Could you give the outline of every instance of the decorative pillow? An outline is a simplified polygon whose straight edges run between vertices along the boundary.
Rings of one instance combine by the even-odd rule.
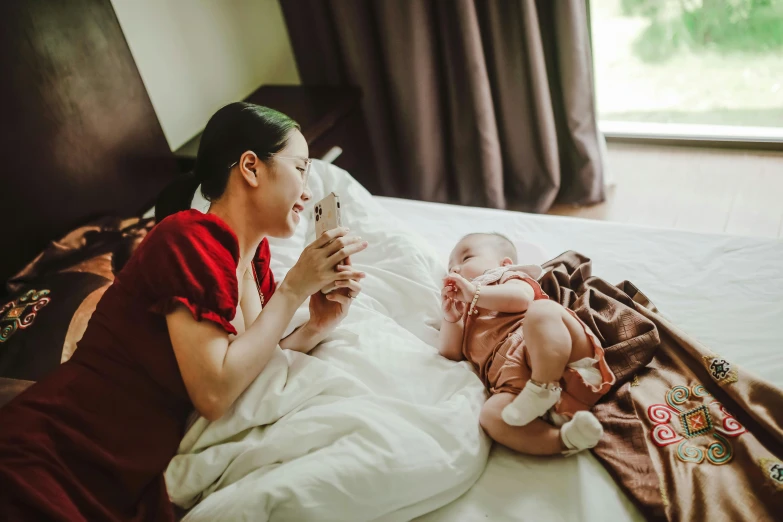
[[[107,218],[97,220],[70,232],[62,238],[52,242],[32,261],[14,276],[9,279],[6,285],[7,291],[12,294],[18,291],[26,284],[43,275],[64,271],[91,272],[113,281],[114,273],[119,271],[135,248],[154,224],[154,219],[131,218],[127,219]]]
[[[24,287],[0,308],[0,376],[37,381],[72,355],[75,344],[81,337],[86,326],[84,315],[88,319],[106,288],[112,283],[110,279],[88,272],[62,272],[38,278],[33,285]],[[63,349],[67,339],[69,346],[67,352]],[[71,327],[72,320],[78,317],[76,324]],[[84,306],[87,310],[78,311]]]
[[[154,220],[106,218],[75,230],[51,244],[29,264],[6,284],[9,297],[0,300],[0,377],[37,381],[70,357],[74,351],[100,298],[113,281],[115,273],[119,272],[148,231],[153,227]]]

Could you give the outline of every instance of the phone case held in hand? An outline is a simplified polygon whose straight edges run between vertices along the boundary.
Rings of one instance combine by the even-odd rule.
[[[315,205],[314,210],[316,237],[320,237],[325,232],[342,226],[340,211],[340,205],[339,196],[332,192]],[[327,294],[335,289],[335,285],[331,285],[321,290],[323,294]]]

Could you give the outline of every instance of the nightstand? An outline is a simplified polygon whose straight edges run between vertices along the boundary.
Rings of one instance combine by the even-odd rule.
[[[308,143],[311,157],[328,161],[346,170],[372,193],[378,193],[378,185],[374,158],[368,137],[367,127],[361,107],[361,91],[355,87],[270,86],[261,87],[249,96],[244,101],[273,108],[289,116],[299,123],[303,134]],[[195,164],[201,133],[174,152],[182,169],[186,171],[191,170]]]

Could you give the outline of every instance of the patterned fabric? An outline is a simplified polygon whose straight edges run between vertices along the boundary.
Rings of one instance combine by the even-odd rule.
[[[710,374],[714,381],[721,385],[730,384],[737,381],[737,372],[733,365],[729,361],[714,354],[702,356],[702,358]]]
[[[63,360],[68,345],[67,355],[72,354],[74,346],[84,333],[89,315],[100,297],[111,282],[102,276],[86,272],[59,272],[53,274],[40,276],[36,279],[32,288],[25,286],[0,309],[0,377],[37,381],[56,369]],[[89,312],[85,318],[85,302]]]
[[[604,427],[604,439],[592,451],[649,520],[731,522],[742,521],[778,520],[783,512],[783,416],[783,392],[749,374],[730,361],[709,351],[659,314],[648,298],[629,282],[613,285],[591,274],[591,260],[574,252],[568,252],[543,265],[548,270],[540,280],[542,287],[551,298],[570,308],[601,338],[607,361],[617,377],[617,383],[592,411]]]
[[[666,393],[666,404],[653,404],[647,410],[648,419],[654,424],[649,434],[655,446],[662,447],[676,444],[676,455],[682,462],[701,463],[706,459],[713,464],[720,465],[728,463],[733,458],[733,447],[728,439],[742,435],[746,430],[727,410],[724,406],[715,400],[700,383],[689,388],[682,386],[675,386]],[[686,410],[683,405],[689,403],[704,403]],[[706,448],[697,444],[705,440]]]
[[[56,241],[52,241],[39,255],[6,283],[7,298],[0,300],[0,353],[0,377],[30,380],[39,380],[70,358],[83,335],[93,311],[106,289],[153,225],[153,221],[136,218],[124,219],[110,217],[100,219],[72,231]]]
[[[45,289],[39,291],[34,289],[28,291],[18,298],[7,303],[0,308],[0,344],[8,341],[13,334],[19,329],[26,329],[32,325],[39,310],[48,304],[50,301],[49,295],[50,291]]]
[[[769,478],[773,487],[779,490],[783,490],[783,462],[774,459],[764,458],[759,461],[762,470]]]

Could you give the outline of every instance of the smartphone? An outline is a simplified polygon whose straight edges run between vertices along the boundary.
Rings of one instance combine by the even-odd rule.
[[[336,193],[332,192],[316,204],[314,208],[315,218],[315,225],[316,237],[320,237],[325,232],[341,226],[342,224],[340,212],[340,202],[339,197]]]
[[[319,237],[325,232],[342,226],[340,203],[339,197],[336,193],[332,192],[315,205],[314,210],[316,237]],[[327,294],[335,289],[335,285],[331,285],[321,290],[322,293]]]

